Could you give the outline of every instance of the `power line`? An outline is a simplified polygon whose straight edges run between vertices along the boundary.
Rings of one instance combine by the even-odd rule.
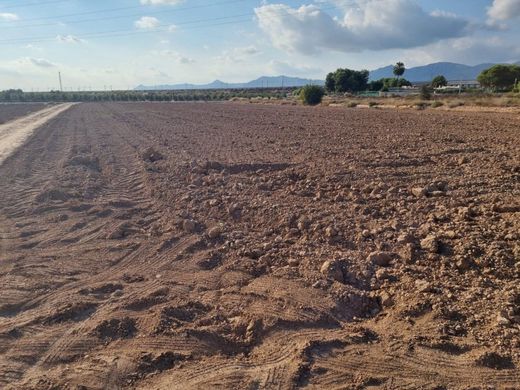
[[[61,23],[65,23],[68,25],[72,25],[82,23],[102,21],[105,20],[124,19],[122,18],[131,17],[141,16],[144,14],[142,12],[125,15],[120,15],[86,19],[69,21],[60,21],[49,23],[33,24],[21,25],[5,26],[1,29],[17,29],[34,27],[53,26]],[[159,14],[172,13],[189,10],[216,6],[235,3],[247,1],[245,0],[229,0],[225,1],[195,6],[186,7],[165,11],[161,11],[147,12],[146,15],[154,15]],[[129,8],[135,8],[134,6]]]
[[[144,31],[140,30],[130,30],[126,29],[122,30],[114,30],[98,32],[87,33],[76,36],[77,39],[95,38],[99,38],[146,34],[162,32],[167,32],[171,25],[171,24],[166,25],[162,24],[153,29]],[[237,20],[213,24],[188,27],[187,30],[229,24],[251,22],[251,17],[257,15],[254,13],[248,13],[246,14],[242,14],[223,17],[195,20],[185,22],[181,22],[173,25],[183,25],[200,23],[223,20],[225,19],[249,17],[248,19],[242,20]],[[41,37],[19,38],[0,40],[0,45],[10,44],[33,43],[55,41],[58,37],[54,36],[52,37]],[[336,8],[331,6],[332,7],[324,7],[320,10],[326,10]]]
[[[0,6],[0,10],[13,9],[24,8],[34,6],[38,6],[47,5],[51,4],[68,2],[68,0],[52,0],[50,1],[43,1],[31,3],[24,4],[20,5]]]
[[[170,25],[166,26],[162,25],[156,27],[163,27],[153,30],[149,30],[145,31],[139,30],[116,30],[110,31],[85,34],[75,37],[79,39],[90,38],[103,38],[136,35],[155,33],[162,32],[168,32]],[[39,43],[44,42],[55,41],[58,37],[47,37],[45,38],[22,38],[15,41],[0,41],[0,45],[18,44],[27,43]],[[203,25],[199,26],[192,26],[196,28],[200,28],[216,26],[228,24],[233,24],[249,22],[252,20],[249,18],[245,20],[239,20],[219,23]],[[188,27],[187,30],[192,29]]]

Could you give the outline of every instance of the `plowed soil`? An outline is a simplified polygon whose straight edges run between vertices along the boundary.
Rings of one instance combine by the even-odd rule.
[[[110,104],[78,104],[44,125],[0,169],[0,389],[131,389],[283,389],[304,387],[331,389],[445,389],[520,388],[520,117],[508,114],[211,104]]]
[[[46,104],[42,103],[26,103],[20,104],[16,103],[0,104],[0,124],[2,124],[12,120],[29,114],[42,109],[46,107]]]

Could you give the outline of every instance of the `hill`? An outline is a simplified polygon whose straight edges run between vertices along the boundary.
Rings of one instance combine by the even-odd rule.
[[[298,87],[310,84],[316,84],[323,85],[323,80],[314,80],[294,77],[282,76],[275,76],[273,77],[263,76],[251,81],[242,83],[228,83],[218,80],[216,80],[208,84],[183,84],[146,86],[144,85],[140,85],[134,89],[137,90],[176,90],[195,89],[199,90],[212,89],[233,89],[256,88],[266,88],[270,87],[274,88],[285,87]]]

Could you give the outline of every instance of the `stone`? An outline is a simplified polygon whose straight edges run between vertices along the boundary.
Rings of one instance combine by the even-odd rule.
[[[215,239],[221,236],[222,232],[222,230],[221,226],[214,226],[208,230],[207,234],[210,239]]]
[[[387,292],[385,291],[380,294],[380,298],[381,306],[386,307],[390,307],[394,305],[394,301],[393,297]]]
[[[411,189],[411,193],[418,198],[423,197],[427,195],[427,192],[425,188],[421,187],[415,187]]]
[[[511,321],[510,320],[500,313],[497,317],[497,325],[502,326],[507,326],[511,325]]]
[[[183,221],[183,225],[182,226],[184,231],[188,233],[190,233],[194,232],[196,228],[196,222],[190,219],[188,219]]]
[[[323,263],[321,267],[320,272],[328,278],[332,279],[341,283],[345,282],[344,281],[344,276],[342,268],[342,266],[339,261],[333,260],[328,260]]]
[[[398,244],[414,243],[416,240],[414,236],[409,233],[402,233],[398,236],[397,241]]]
[[[425,280],[422,280],[420,279],[415,281],[415,284],[417,291],[422,293],[431,292],[433,291],[431,283]]]
[[[470,259],[466,257],[461,257],[456,261],[456,265],[459,270],[466,270],[470,269],[473,264],[473,261]]]
[[[428,236],[422,240],[421,239],[420,245],[422,249],[431,253],[439,253],[440,245],[439,246],[439,241],[436,236],[432,235]]]
[[[327,227],[325,230],[325,235],[330,238],[335,237],[337,234],[337,232],[335,228],[333,227]]]
[[[392,254],[388,252],[375,251],[371,253],[368,256],[367,260],[371,263],[380,266],[388,266],[393,258]]]

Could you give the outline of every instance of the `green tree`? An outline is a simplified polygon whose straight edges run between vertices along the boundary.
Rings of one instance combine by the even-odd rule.
[[[328,92],[334,92],[336,88],[335,85],[335,77],[333,72],[331,72],[327,74],[325,82],[325,87]]]
[[[300,98],[304,104],[308,105],[312,105],[312,106],[320,104],[325,93],[324,87],[313,85],[307,85],[302,87],[300,91]]]
[[[357,92],[361,91],[366,90],[368,83],[369,73],[367,70],[357,71],[349,69],[343,69],[339,68],[334,73],[334,80],[335,88],[336,92],[342,93],[347,92]]]
[[[514,65],[506,65],[498,64],[500,65],[495,65],[481,72],[477,79],[482,86],[494,89],[495,90],[512,90],[517,80],[520,80],[520,66]]]
[[[398,79],[404,74],[406,69],[404,63],[402,62],[398,62],[394,65],[393,69],[393,73],[396,77]]]
[[[432,79],[431,84],[430,84],[432,88],[437,88],[442,87],[447,85],[448,83],[447,79],[442,75],[438,75]]]
[[[368,89],[371,91],[380,91],[383,89],[384,85],[383,79],[379,79],[381,80],[375,80],[371,81],[368,85]]]

